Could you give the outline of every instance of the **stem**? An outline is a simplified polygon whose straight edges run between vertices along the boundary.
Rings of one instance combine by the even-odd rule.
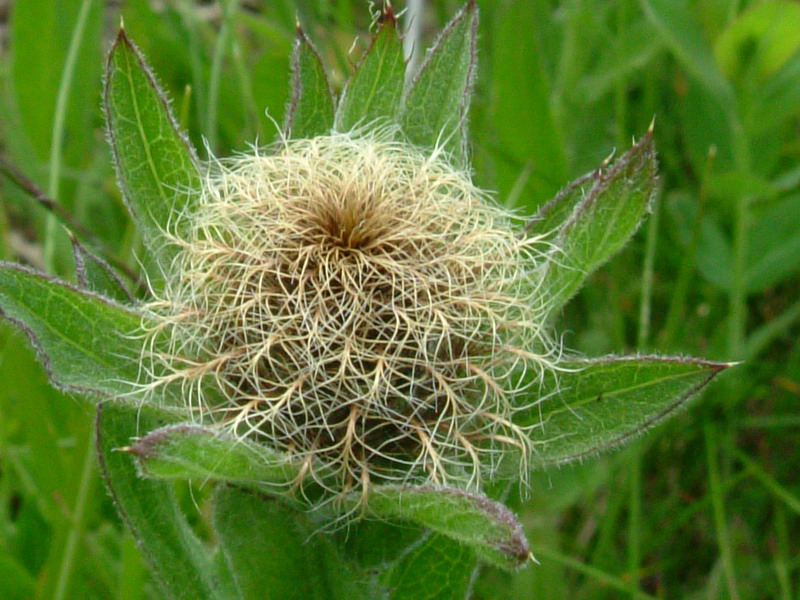
[[[64,600],[69,584],[73,570],[78,541],[82,532],[86,511],[87,501],[94,471],[94,452],[91,433],[87,440],[82,472],[69,532],[59,570],[53,600]]]
[[[259,138],[259,120],[258,109],[252,85],[251,71],[246,63],[242,49],[237,35],[231,35],[231,53],[236,71],[242,97],[245,108],[247,122],[250,128],[246,139]],[[238,11],[230,11],[230,20],[233,28],[234,21],[234,17],[238,17]]]
[[[742,462],[746,469],[778,500],[782,502],[795,513],[800,515],[800,498],[793,494],[770,475],[755,461],[741,451],[734,447],[732,450],[737,459]]]
[[[742,355],[746,326],[746,263],[747,239],[750,222],[750,196],[740,195],[735,200],[732,278],[729,302],[727,341],[727,356],[733,360]],[[707,414],[705,425],[705,434],[709,475],[713,504],[713,511],[718,545],[728,594],[731,600],[738,600],[739,596],[734,563],[725,511],[725,499],[720,489],[720,478],[718,460],[716,427]],[[752,163],[747,135],[737,114],[734,99],[731,105],[727,107],[729,125],[733,141],[734,162],[737,170],[744,174],[750,173]],[[735,395],[723,408],[727,424],[731,423],[731,412],[737,399]],[[730,468],[730,455],[722,465]],[[725,430],[725,434],[729,439],[732,434],[730,430]]]
[[[650,540],[650,546],[655,548],[664,546],[670,543],[674,538],[675,532],[685,527],[703,511],[707,510],[708,505],[712,503],[712,499],[710,494],[703,495],[703,497],[696,499],[670,519],[670,526],[658,532],[658,536]],[[746,470],[741,470],[720,484],[721,494],[724,494],[735,487],[741,482],[752,478],[752,473]]]
[[[62,162],[62,152],[64,140],[64,128],[68,101],[76,65],[78,53],[85,29],[89,11],[92,0],[83,0],[71,39],[63,69],[58,91],[51,139],[48,181],[48,194],[51,198],[58,199]],[[53,214],[46,217],[46,231],[43,248],[44,262],[48,270],[53,270],[53,263],[55,247],[55,238],[58,222]]]
[[[717,461],[718,450],[716,429],[713,423],[707,421],[705,425],[705,431],[707,467],[709,475],[709,482],[714,521],[724,576],[729,596],[733,600],[740,600],[735,575],[733,556],[727,526],[727,521],[725,513],[724,498]]]
[[[747,196],[738,196],[735,203],[732,277],[731,291],[729,298],[729,323],[727,344],[728,358],[734,360],[741,355],[746,327],[746,297],[745,280],[747,238],[750,221],[749,211],[751,198]],[[734,140],[733,147],[736,168],[745,174],[751,171],[751,159],[746,134],[736,114],[732,112],[729,116],[730,129]]]
[[[630,592],[631,598],[635,598],[639,590],[639,573],[641,565],[641,532],[642,510],[641,506],[642,448],[638,445],[632,450],[633,455],[630,461],[630,489],[627,546],[628,550],[627,567],[631,577]],[[640,350],[646,348],[649,342],[651,327],[651,311],[656,243],[658,234],[660,207],[660,199],[656,198],[647,228],[645,253],[642,271],[641,295],[637,341],[637,345]]]
[[[193,4],[187,0],[180,0],[176,5],[185,25],[189,40],[189,55],[192,78],[192,88],[194,92],[195,100],[197,124],[207,123],[208,106],[205,96],[206,89],[203,83],[203,62],[201,52],[201,43],[198,37],[198,23]]]
[[[742,354],[746,324],[746,280],[745,276],[746,262],[747,233],[749,228],[749,208],[750,198],[745,196],[737,198],[735,202],[733,251],[732,279],[731,290],[729,300],[729,314],[727,347],[728,345],[728,359],[737,360]]]
[[[651,316],[655,253],[659,224],[660,202],[657,197],[653,204],[653,212],[649,220],[646,235],[646,246],[642,272],[641,295],[637,341],[637,346],[641,352],[649,343],[651,328]]]
[[[641,525],[642,521],[641,498],[641,487],[642,455],[641,448],[637,445],[632,450],[633,455],[628,465],[630,477],[629,481],[630,489],[627,537],[627,569],[630,575],[630,598],[636,598],[639,591],[639,573],[641,565]]]
[[[6,260],[10,255],[7,241],[9,238],[9,226],[5,210],[0,207],[0,260]]]
[[[62,221],[67,228],[81,239],[89,242],[99,250],[107,261],[123,273],[140,288],[142,286],[139,275],[123,261],[117,258],[113,252],[87,228],[74,217],[65,207],[43,192],[36,184],[14,165],[8,161],[0,154],[0,174],[4,175],[17,187],[37,201],[41,207],[48,211],[54,219]]]
[[[789,600],[793,597],[791,587],[790,566],[791,562],[789,558],[791,556],[785,512],[782,507],[776,505],[774,519],[777,542],[777,550],[774,562],[774,566],[782,600]]]
[[[614,99],[616,130],[616,143],[619,148],[624,148],[626,144],[627,129],[626,124],[628,104],[627,87],[627,78],[623,77],[618,80],[614,90]],[[625,30],[628,20],[626,3],[622,2],[617,5],[615,16],[615,29],[619,35]]]
[[[210,73],[207,117],[206,126],[206,134],[209,148],[213,151],[217,150],[218,115],[219,93],[221,74],[226,49],[229,41],[231,25],[231,15],[235,12],[237,5],[236,0],[231,0],[223,4],[223,11],[222,24],[215,45]]]
[[[407,63],[406,76],[411,78],[415,73],[420,60],[422,37],[422,22],[424,6],[422,0],[407,0],[406,4],[405,27],[405,35],[403,40],[404,54]]]
[[[705,207],[707,203],[708,188],[707,183],[712,172],[714,161],[716,157],[716,148],[712,146],[709,150],[700,183],[697,206],[688,244],[683,256],[671,299],[661,341],[665,347],[671,348],[674,344],[685,317],[685,311],[690,285],[695,273],[696,259]]]
[[[776,318],[766,322],[749,336],[742,350],[742,359],[748,361],[754,359],[763,351],[768,348],[773,341],[778,337],[786,334],[793,323],[800,318],[800,300],[798,300]]]
[[[532,549],[534,555],[568,567],[615,590],[622,592],[630,592],[629,583],[602,570],[591,566],[571,557],[565,555],[545,546],[538,546]],[[653,596],[644,592],[634,590],[631,597],[637,600],[658,600]]]

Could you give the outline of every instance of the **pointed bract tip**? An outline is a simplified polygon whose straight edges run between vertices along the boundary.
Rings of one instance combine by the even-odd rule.
[[[384,6],[383,11],[383,23],[384,25],[388,24],[392,25],[396,25],[396,16],[393,8],[390,2],[387,1]]]
[[[124,21],[124,17],[121,15],[120,14],[119,28],[121,32],[123,32],[125,28]]]
[[[137,440],[134,444],[114,449],[115,451],[122,452],[133,455],[138,458],[143,459],[147,457],[148,453],[148,447],[146,443],[141,440]]]
[[[540,561],[534,556],[532,552],[530,552],[528,556],[529,560],[536,564],[537,565],[541,565]]]
[[[728,361],[730,362],[717,363],[717,369],[715,370],[721,371],[730,368],[738,366],[744,363],[746,361]]]
[[[648,134],[652,134],[654,131],[656,117],[655,114],[652,118],[647,131]]]

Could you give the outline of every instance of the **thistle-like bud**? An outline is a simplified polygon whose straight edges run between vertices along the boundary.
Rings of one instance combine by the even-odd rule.
[[[391,131],[368,134],[342,134],[292,141],[208,167],[196,211],[181,217],[178,255],[160,298],[148,307],[158,335],[168,330],[171,350],[150,356],[155,388],[177,383],[198,421],[213,423],[233,434],[283,450],[305,465],[302,472],[335,493],[358,489],[365,495],[374,483],[452,483],[473,488],[495,473],[504,455],[514,454],[525,477],[529,436],[512,422],[523,392],[552,367],[553,348],[543,324],[547,302],[538,291],[540,238],[526,239],[513,224],[514,218],[473,185],[468,174],[454,169],[439,152],[427,153],[392,139]]]

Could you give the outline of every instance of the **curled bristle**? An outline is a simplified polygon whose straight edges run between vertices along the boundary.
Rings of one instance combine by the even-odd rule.
[[[178,217],[171,237],[180,248],[160,296],[147,307],[152,338],[169,335],[166,351],[161,343],[146,344],[152,388],[176,386],[197,420],[214,424],[234,435],[284,450],[304,466],[300,471],[334,493],[359,492],[367,499],[369,486],[388,482],[453,484],[474,489],[495,473],[503,455],[516,452],[524,478],[530,443],[527,434],[513,423],[513,414],[524,401],[524,392],[552,368],[555,353],[543,323],[548,300],[539,292],[541,240],[520,237],[512,217],[437,154],[428,155],[385,134],[337,134],[305,140],[285,141],[270,149],[216,163],[208,168],[195,212]]]

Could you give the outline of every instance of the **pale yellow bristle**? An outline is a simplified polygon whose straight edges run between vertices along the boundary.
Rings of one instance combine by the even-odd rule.
[[[195,212],[177,217],[169,234],[180,249],[162,293],[147,309],[153,338],[169,335],[168,351],[150,350],[144,358],[155,389],[176,386],[197,419],[227,429],[230,433],[287,451],[301,464],[303,477],[312,477],[335,494],[356,489],[368,498],[366,486],[384,482],[454,484],[475,489],[495,472],[503,453],[519,452],[522,477],[531,446],[526,433],[511,421],[528,388],[553,368],[556,353],[544,323],[547,300],[539,292],[541,240],[521,238],[511,216],[472,184],[468,175],[451,167],[438,153],[427,155],[382,133],[369,135],[341,134],[288,142],[209,166]]]

